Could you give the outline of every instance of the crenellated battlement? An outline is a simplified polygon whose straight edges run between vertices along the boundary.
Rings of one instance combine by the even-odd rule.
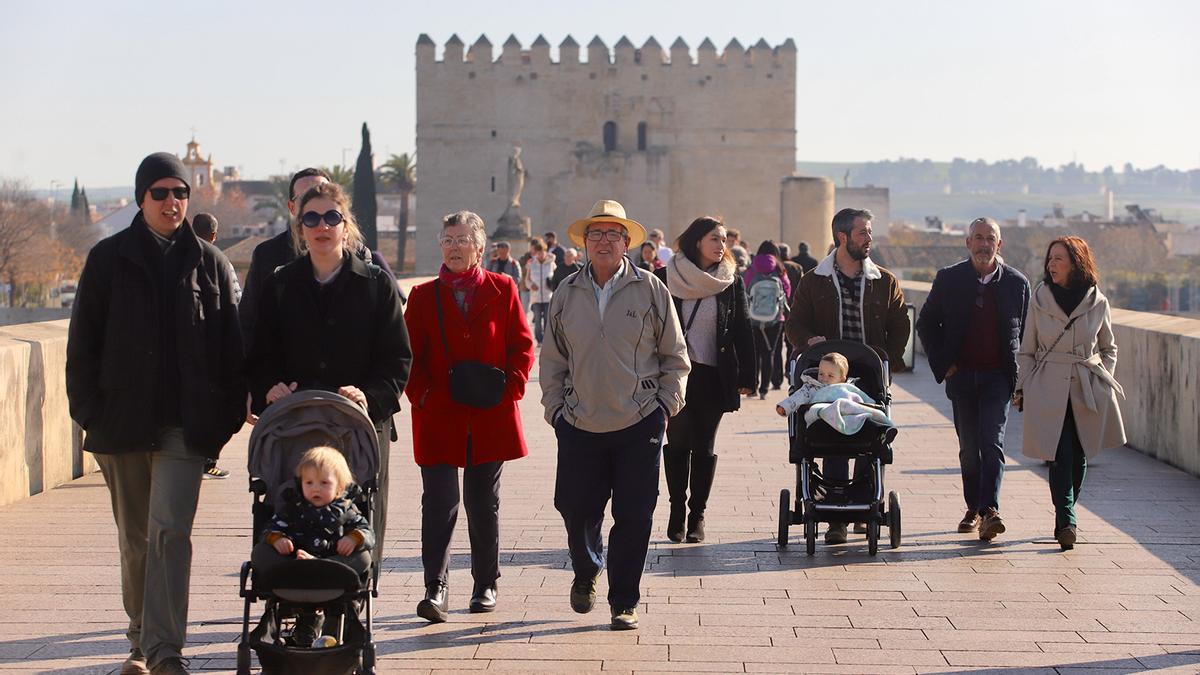
[[[568,34],[558,46],[558,60],[551,59],[551,44],[542,34],[526,49],[514,35],[510,35],[501,47],[499,55],[494,57],[493,45],[486,35],[482,35],[464,51],[464,42],[456,35],[451,35],[442,48],[439,61],[437,44],[426,34],[420,34],[416,44],[418,66],[436,64],[455,65],[467,63],[477,66],[515,66],[572,65],[644,67],[671,66],[775,68],[795,66],[797,47],[791,38],[774,48],[761,38],[747,49],[734,37],[719,54],[712,40],[705,38],[697,48],[694,59],[689,45],[679,36],[667,50],[652,36],[639,48],[624,35],[610,49],[599,36],[595,36],[586,47],[586,60],[581,59],[580,45]]]

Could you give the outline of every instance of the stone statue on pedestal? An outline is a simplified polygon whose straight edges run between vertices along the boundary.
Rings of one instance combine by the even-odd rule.
[[[491,235],[492,242],[507,241],[514,246],[512,250],[520,250],[514,244],[528,240],[531,234],[531,219],[522,213],[520,207],[520,197],[524,187],[527,174],[520,156],[521,150],[520,146],[514,146],[512,156],[508,158],[507,175],[507,183],[508,203],[504,212],[497,221],[497,228]]]

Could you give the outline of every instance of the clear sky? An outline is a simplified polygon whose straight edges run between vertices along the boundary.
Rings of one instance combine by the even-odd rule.
[[[70,183],[76,176],[87,186],[131,185],[138,161],[153,150],[183,152],[192,130],[218,165],[238,165],[249,178],[301,167],[355,161],[362,121],[371,127],[377,160],[414,148],[414,49],[419,33],[428,33],[440,46],[454,32],[469,44],[485,32],[497,49],[511,32],[527,47],[540,32],[556,47],[568,33],[584,46],[597,33],[610,47],[624,34],[639,46],[652,34],[665,47],[681,35],[693,49],[707,36],[721,49],[734,36],[746,47],[763,37],[774,46],[791,36],[798,44],[797,159],[812,161],[859,161],[906,157],[997,159],[1033,156],[1050,166],[1077,160],[1094,170],[1112,166],[1200,168],[1200,2],[1189,0],[1070,0],[807,2],[610,0],[606,2],[465,0],[408,2],[208,0],[173,2],[1,0],[0,38],[0,176],[26,179],[35,189]]]

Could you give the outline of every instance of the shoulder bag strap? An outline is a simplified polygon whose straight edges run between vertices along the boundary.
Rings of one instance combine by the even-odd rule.
[[[451,360],[448,348],[448,343],[444,323],[444,314],[440,299],[440,289],[439,280],[435,279],[433,283],[434,292],[435,296],[434,300],[437,313],[439,326],[443,347],[445,351],[448,364]]]
[[[701,298],[696,300],[687,322],[683,328],[683,334],[686,336],[694,322],[700,305],[705,298]]]
[[[1036,359],[1032,371],[1036,372],[1045,360],[1047,356],[1057,345],[1065,335],[1079,316],[1070,319],[1064,327],[1058,336],[1045,351],[1040,359]]]

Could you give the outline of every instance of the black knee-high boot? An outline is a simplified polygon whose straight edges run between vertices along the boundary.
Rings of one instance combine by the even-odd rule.
[[[705,538],[705,512],[712,486],[718,457],[714,455],[708,456],[701,455],[692,458],[692,469],[690,478],[691,490],[691,497],[688,504],[690,512],[687,521],[686,541],[693,543],[703,542]]]
[[[689,473],[689,452],[672,451],[671,446],[667,444],[663,451],[664,470],[670,498],[670,515],[667,528],[667,536],[669,540],[678,543],[683,542],[685,535],[684,531]]]

